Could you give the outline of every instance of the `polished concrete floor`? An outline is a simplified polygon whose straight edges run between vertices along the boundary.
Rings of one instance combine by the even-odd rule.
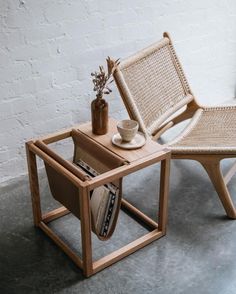
[[[155,293],[162,294],[195,293],[236,294],[236,221],[227,219],[217,196],[203,169],[196,162],[186,161],[172,161],[169,207],[169,218],[167,235],[128,257],[88,279],[84,278],[80,270],[39,230],[33,227],[30,198],[27,179],[23,179],[6,187],[1,188],[0,207],[0,293],[117,293]],[[159,166],[152,166],[125,179],[124,196],[150,216],[155,217],[157,201]],[[117,228],[110,241],[102,242],[93,237],[94,257],[96,259],[145,233],[146,229],[121,211]],[[81,254],[81,247],[79,235],[80,226],[78,221],[72,216],[67,216],[62,219],[54,221],[52,225],[57,232]],[[40,183],[44,209],[51,209],[55,204],[51,199],[46,180],[42,174]],[[236,195],[235,179],[232,179],[229,188],[232,194]],[[223,169],[227,168],[230,162],[226,162]]]

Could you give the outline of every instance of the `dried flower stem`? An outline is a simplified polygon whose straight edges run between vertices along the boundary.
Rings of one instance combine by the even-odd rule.
[[[112,91],[108,85],[112,83],[114,81],[111,79],[114,71],[119,64],[119,59],[118,59],[115,61],[114,61],[108,56],[106,60],[107,64],[107,74],[105,71],[103,67],[104,66],[99,66],[99,70],[98,72],[96,71],[90,74],[93,78],[92,81],[94,85],[93,91],[95,91],[97,99],[102,99],[103,95],[105,94],[109,95]]]

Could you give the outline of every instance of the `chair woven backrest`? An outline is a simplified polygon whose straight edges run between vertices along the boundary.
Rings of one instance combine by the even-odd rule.
[[[158,42],[130,57],[120,63],[120,64],[113,75],[130,117],[138,121],[140,125],[140,129],[147,135],[151,135],[155,133],[166,119],[178,110],[193,100],[190,89],[179,62],[176,55],[170,39],[167,33],[164,33],[164,38]]]

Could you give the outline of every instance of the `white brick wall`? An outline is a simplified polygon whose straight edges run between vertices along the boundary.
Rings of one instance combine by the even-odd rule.
[[[176,45],[177,51],[194,92],[202,103],[220,103],[235,96],[236,76],[236,0],[164,0],[160,1],[152,0],[100,0],[0,0],[0,182],[2,183],[26,173],[24,142],[32,137],[47,133],[89,119],[90,115],[90,103],[94,96],[91,90],[90,72],[96,69],[98,65],[102,63],[107,55],[118,57],[124,57],[159,39],[163,31],[169,31]],[[109,98],[110,106],[110,113],[118,117],[125,111],[115,90]]]

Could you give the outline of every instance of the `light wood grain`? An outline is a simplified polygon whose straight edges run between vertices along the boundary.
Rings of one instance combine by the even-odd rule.
[[[39,225],[39,226],[48,236],[51,239],[66,253],[79,268],[83,269],[83,263],[81,259],[71,250],[69,246],[56,235],[45,223],[41,221]]]
[[[122,199],[121,205],[122,203],[122,208],[124,208],[128,210],[128,211],[139,219],[146,224],[151,228],[153,229],[157,229],[159,228],[158,223],[153,220],[138,209],[126,200],[124,199]]]
[[[43,141],[45,144],[49,144],[71,137],[71,135],[72,127],[50,134],[46,135],[34,140],[34,141],[39,140]],[[78,124],[77,126],[73,126],[74,128],[78,128],[79,126]]]
[[[30,150],[30,146],[32,146],[32,141],[29,141],[26,145],[26,149],[28,168],[29,181],[31,193],[32,206],[34,222],[35,226],[39,226],[40,221],[42,220],[42,216],[40,200],[39,182],[38,178],[37,165],[36,157],[34,153]]]
[[[236,210],[227,187],[224,181],[224,178],[221,171],[220,165],[220,161],[218,159],[218,161],[214,158],[209,159],[211,158],[208,157],[208,159],[200,162],[207,172],[210,178],[212,183],[214,186],[217,193],[226,212],[228,217],[234,219],[236,219]]]
[[[154,241],[163,236],[163,233],[157,229],[156,229],[151,232],[141,237],[121,248],[104,257],[99,260],[94,262],[93,267],[93,272],[95,273],[109,266],[127,256],[144,247]]]
[[[72,173],[65,168],[61,165],[55,160],[53,159],[39,148],[35,145],[33,144],[29,146],[30,150],[36,154],[53,168],[59,173],[66,177],[69,180],[75,185],[78,187],[85,186],[86,186],[86,181],[84,182],[82,181]]]
[[[159,216],[158,218],[159,228],[163,233],[164,235],[166,232],[167,221],[168,205],[169,185],[170,160],[170,152],[169,155],[166,159],[161,162],[161,168],[160,185],[160,189],[159,196],[160,194],[159,205]]]
[[[86,188],[80,188],[80,200],[79,198],[80,204],[81,228],[82,247],[83,259],[83,270],[86,277],[88,277],[92,275],[93,268],[92,267],[92,250],[91,229],[91,221],[90,202],[90,198],[89,193]]]
[[[113,126],[113,130],[106,136],[95,136],[89,133],[89,124],[85,124],[82,128],[90,139],[101,145],[106,150],[119,158],[126,159],[123,166],[110,170],[90,180],[80,180],[75,174],[68,170],[69,166],[62,159],[57,160],[58,156],[51,152],[45,145],[72,136],[72,128],[45,137],[40,140],[45,143],[36,145],[37,141],[29,141],[26,146],[31,190],[34,219],[35,224],[39,226],[83,271],[84,275],[88,277],[139,249],[145,246],[151,242],[165,235],[167,215],[168,185],[170,152],[150,140],[148,140],[144,148],[130,151],[119,149],[111,144],[111,132],[114,132],[117,121],[112,120],[111,126]],[[123,177],[133,172],[158,162],[162,162],[161,167],[161,185],[164,185],[160,190],[160,202],[159,209],[164,211],[159,216],[160,225],[125,200],[122,201],[125,208],[150,227],[153,231],[137,239],[123,247],[93,263],[92,256],[91,226],[90,203],[89,191],[108,182],[119,180]],[[65,215],[71,212],[64,207],[61,207],[45,214],[42,217],[40,205],[40,201],[39,186],[37,172],[36,155],[42,159],[51,167],[74,184],[79,190],[80,211],[81,227],[82,253],[82,261],[74,251],[47,226],[47,223]]]
[[[43,219],[44,223],[48,223],[54,220],[70,213],[70,211],[66,208],[63,206],[61,207],[56,209],[47,213],[45,213],[42,217],[42,221]]]
[[[118,121],[115,120],[111,118],[109,118],[109,129],[107,134],[103,135],[95,135],[92,133],[91,122],[80,125],[78,129],[82,132],[95,140],[108,149],[130,162],[144,158],[150,155],[160,151],[163,150],[163,147],[155,142],[149,138],[147,138],[147,140],[146,144],[142,147],[138,149],[132,150],[125,150],[118,147],[112,144],[111,140],[113,136],[113,135],[117,133],[117,128],[116,128]]]
[[[169,151],[162,151],[155,154],[151,154],[151,155],[126,165],[116,168],[105,173],[101,174],[96,177],[91,179],[88,183],[89,183],[88,188],[89,190],[93,190],[94,188],[112,181],[121,177],[123,177],[131,173],[139,170],[146,167],[165,159]]]

